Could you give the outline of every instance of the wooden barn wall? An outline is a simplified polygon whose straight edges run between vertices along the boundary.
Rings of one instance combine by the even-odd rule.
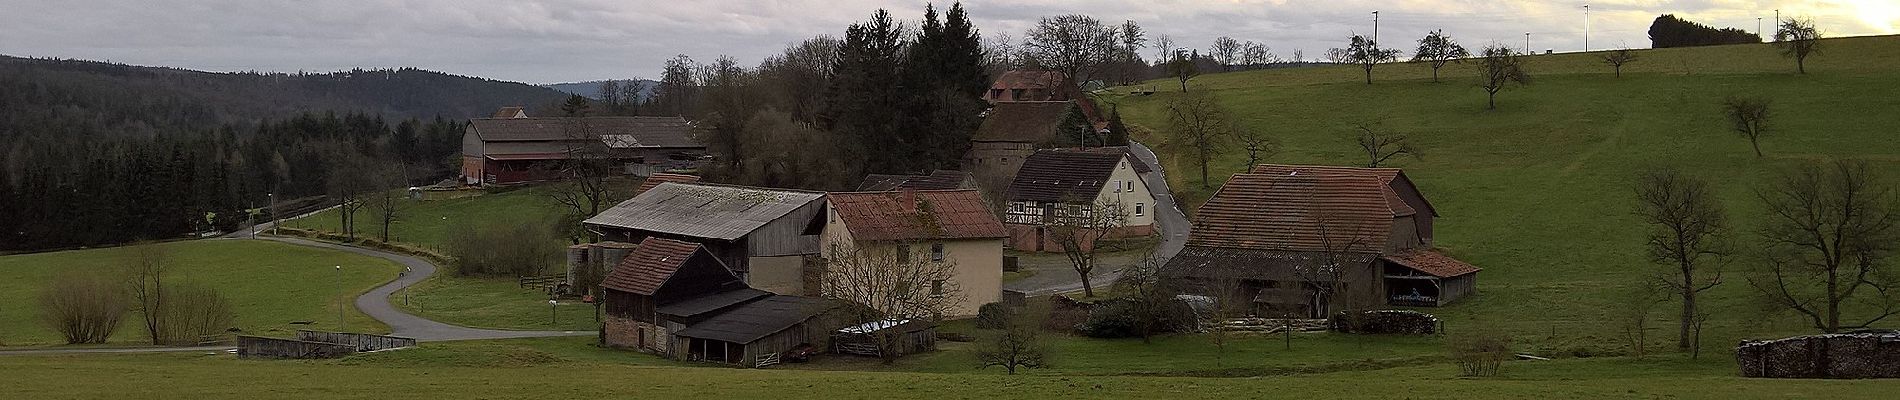
[[[763,257],[818,254],[819,232],[814,231],[807,235],[806,228],[812,228],[814,223],[822,224],[821,218],[826,206],[826,201],[813,201],[757,229],[744,238],[750,256]]]

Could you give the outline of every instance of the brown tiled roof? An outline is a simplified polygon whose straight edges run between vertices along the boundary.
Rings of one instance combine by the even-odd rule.
[[[645,192],[662,183],[670,182],[677,183],[691,183],[700,181],[700,177],[692,175],[665,173],[654,173],[644,179],[633,195],[637,195]]]
[[[492,118],[514,118],[525,115],[524,108],[519,106],[507,106],[505,107],[501,107],[497,112],[492,115]]]
[[[1127,154],[1131,167],[1138,173],[1149,173],[1152,169],[1149,165],[1134,154],[1129,146],[1102,146],[1100,147],[1085,147],[1065,148],[1061,150],[1097,152],[1106,153],[1120,153]]]
[[[1372,168],[1329,166],[1300,165],[1261,164],[1251,168],[1250,173],[1267,174],[1286,174],[1295,171],[1305,171],[1309,173],[1359,174],[1377,177],[1386,187],[1388,202],[1396,216],[1403,216],[1414,215],[1419,210],[1403,201],[1397,192],[1398,186],[1393,185],[1394,181],[1405,180],[1409,186],[1410,182],[1401,169],[1395,168]],[[1433,216],[1437,215],[1427,200],[1423,205]],[[1418,198],[1424,200],[1423,194],[1418,192]]]
[[[584,133],[596,140],[603,135],[620,135],[618,142],[627,142],[629,138],[635,147],[694,148],[705,147],[693,139],[691,126],[685,119],[677,117],[584,117]],[[547,141],[570,140],[577,128],[570,118],[481,118],[472,120],[469,129],[485,142],[509,141]]]
[[[987,113],[977,132],[972,137],[972,141],[993,142],[1015,142],[1038,143],[1050,141],[1058,132],[1058,128],[1073,103],[1066,101],[1044,101],[1042,102],[1005,102],[995,104]]]
[[[857,189],[860,191],[919,190],[947,190],[972,188],[972,175],[966,172],[946,170],[937,170],[928,175],[902,175],[870,174],[866,176]]]
[[[1308,251],[1290,251],[1210,247],[1189,245],[1169,261],[1162,272],[1166,277],[1212,279],[1239,278],[1261,280],[1290,281],[1327,281],[1340,274],[1335,271],[1326,269],[1329,263],[1349,267],[1365,266],[1375,259],[1376,255],[1359,253],[1332,254]]]
[[[971,189],[951,190],[901,191],[834,193],[828,195],[831,204],[856,241],[898,241],[909,240],[997,238],[1008,237],[1007,231],[988,207],[980,193]]]
[[[1236,174],[1201,207],[1195,215],[1188,246],[1293,251],[1379,253],[1386,244],[1394,217],[1386,192],[1386,188],[1375,175],[1299,172],[1283,174]]]
[[[1111,152],[1057,150],[1042,150],[1028,156],[1021,166],[1008,191],[1008,200],[1015,201],[1057,202],[1080,200],[1086,201],[1096,198],[1121,161],[1127,157],[1125,153]]]
[[[1382,257],[1383,260],[1440,278],[1454,277],[1478,272],[1482,269],[1445,255],[1433,249],[1411,249]]]
[[[995,89],[1019,89],[1054,88],[1063,84],[1066,80],[1065,75],[1059,71],[1013,70],[1001,73],[990,88]]]
[[[699,244],[660,238],[648,238],[643,241],[618,264],[602,283],[602,287],[642,295],[652,295],[673,276],[683,264],[702,248]]]

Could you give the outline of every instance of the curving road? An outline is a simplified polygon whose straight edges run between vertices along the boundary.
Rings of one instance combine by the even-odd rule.
[[[1191,223],[1176,203],[1157,155],[1147,146],[1130,141],[1131,150],[1137,158],[1150,165],[1151,171],[1140,176],[1155,198],[1157,232],[1160,236],[1156,254],[1163,261],[1170,259],[1182,250],[1189,235]],[[1039,296],[1079,291],[1083,289],[1083,283],[1072,270],[1052,271],[1051,277],[1063,277],[1059,279],[1028,279],[1004,286],[1009,290],[1022,292],[1027,296]],[[1107,287],[1121,276],[1120,267],[1100,271],[1090,278],[1090,283],[1097,288]]]

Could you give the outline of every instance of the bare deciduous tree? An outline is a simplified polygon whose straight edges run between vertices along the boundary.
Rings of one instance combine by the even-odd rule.
[[[1656,306],[1666,301],[1666,294],[1656,285],[1645,282],[1619,299],[1616,318],[1619,322],[1619,327],[1625,341],[1637,358],[1644,358],[1648,349],[1648,335],[1651,328],[1650,323]]]
[[[1135,322],[1135,333],[1143,338],[1144,343],[1149,343],[1153,335],[1169,327],[1162,326],[1169,321],[1170,306],[1175,303],[1175,292],[1165,277],[1166,261],[1152,253],[1143,257],[1122,271],[1122,275],[1115,281],[1115,287],[1127,295]]]
[[[1279,62],[1276,56],[1271,53],[1271,48],[1263,44],[1251,41],[1247,41],[1242,46],[1241,64],[1248,69],[1258,68],[1270,64]]]
[[[1158,34],[1152,41],[1156,54],[1155,59],[1164,62],[1173,59],[1176,55],[1175,43],[1172,37],[1166,34]]]
[[[1210,94],[1196,93],[1178,98],[1170,102],[1169,109],[1171,132],[1177,142],[1190,147],[1196,151],[1196,159],[1200,167],[1200,182],[1203,188],[1209,188],[1208,175],[1208,165],[1212,156],[1223,139],[1231,134],[1226,111]]]
[[[1368,157],[1367,168],[1377,168],[1382,164],[1394,157],[1404,155],[1418,158],[1422,156],[1421,152],[1410,143],[1406,135],[1387,131],[1373,124],[1359,124],[1354,127],[1356,134],[1350,138]]]
[[[1000,331],[978,343],[974,351],[980,367],[1001,366],[1012,376],[1020,368],[1041,368],[1049,365],[1050,348],[1042,337],[1042,323],[1048,316],[1048,311],[1038,307],[1013,313]]]
[[[1722,105],[1726,116],[1734,132],[1750,141],[1752,147],[1758,157],[1763,156],[1758,140],[1769,131],[1770,109],[1770,101],[1763,99],[1735,96],[1731,96],[1724,99]]]
[[[98,275],[69,272],[57,276],[40,296],[41,316],[48,326],[61,334],[67,344],[84,344],[105,343],[120,325],[130,306],[120,283]]]
[[[1323,59],[1332,64],[1346,64],[1352,62],[1352,52],[1343,48],[1329,48],[1323,55]]]
[[[1262,161],[1276,154],[1279,148],[1278,141],[1261,130],[1249,128],[1236,124],[1233,131],[1243,145],[1248,157],[1247,168],[1257,165]]]
[[[1069,14],[1041,18],[1036,27],[1027,32],[1023,45],[1026,55],[1034,60],[1038,65],[1063,72],[1078,84],[1092,79],[1099,68],[1112,60],[1118,46],[1118,29],[1105,25],[1094,17],[1078,14]]]
[[[1188,81],[1201,74],[1202,72],[1192,56],[1183,51],[1173,55],[1171,59],[1165,63],[1165,68],[1170,76],[1174,77],[1180,85],[1182,92],[1188,92]]]
[[[367,195],[368,207],[376,219],[379,230],[379,240],[386,243],[391,240],[391,228],[394,222],[398,221],[401,201],[406,192],[400,193],[390,189],[406,187],[408,183],[406,168],[399,164],[387,164],[372,173],[374,178],[378,183],[374,186],[384,189]]]
[[[961,303],[964,296],[955,280],[956,264],[952,259],[934,259],[928,254],[918,253],[909,243],[886,243],[864,247],[834,248],[828,250],[824,270],[819,272],[823,297],[855,304],[853,316],[858,323],[865,324],[889,320],[937,320],[949,313],[954,305]],[[892,363],[901,352],[896,349],[899,333],[891,328],[870,332],[885,363]]]
[[[161,317],[166,304],[165,278],[168,267],[168,254],[161,246],[149,244],[139,244],[126,247],[123,260],[124,276],[127,281],[127,293],[131,298],[133,308],[138,311],[151,344],[159,345],[165,336],[162,330]]]
[[[1629,48],[1622,48],[1604,53],[1600,58],[1604,63],[1613,67],[1615,71],[1616,76],[1620,78],[1621,68],[1626,64],[1639,60],[1638,54]]]
[[[1242,44],[1234,38],[1226,36],[1222,36],[1215,39],[1212,45],[1207,48],[1210,56],[1225,69],[1230,70],[1233,65],[1238,61],[1242,48]]]
[[[1485,48],[1482,52],[1482,57],[1478,62],[1478,70],[1480,78],[1480,85],[1488,95],[1487,109],[1495,109],[1495,95],[1508,84],[1514,83],[1527,86],[1531,81],[1530,76],[1523,70],[1521,58],[1518,53],[1505,46],[1495,44]]]
[[[616,191],[621,185],[615,185],[610,179],[620,175],[619,165],[615,162],[612,151],[595,131],[585,109],[568,115],[563,123],[566,140],[562,142],[568,158],[562,162],[559,174],[563,181],[551,186],[547,196],[557,203],[567,207],[570,220],[578,220],[597,215],[612,202]],[[572,224],[573,231],[568,233],[571,238],[585,237],[590,242],[599,240],[596,235],[578,228],[580,224]]]
[[[1050,206],[1044,224],[1051,240],[1055,242],[1070,262],[1073,270],[1081,277],[1085,297],[1094,297],[1093,284],[1089,277],[1098,265],[1096,256],[1103,246],[1102,239],[1127,223],[1128,213],[1119,203],[1112,203],[1089,198],[1085,199],[1072,199]]]
[[[1433,73],[1433,82],[1439,82],[1438,70],[1450,62],[1457,61],[1470,56],[1468,50],[1449,37],[1445,35],[1442,29],[1433,31],[1419,41],[1416,51],[1412,61],[1417,62],[1422,61],[1426,62],[1431,66]]]
[[[1767,267],[1748,280],[1776,306],[1792,310],[1808,318],[1814,328],[1830,333],[1869,326],[1900,312],[1900,281],[1889,264],[1899,238],[1894,189],[1881,181],[1865,162],[1842,160],[1827,164],[1807,164],[1789,173],[1759,195],[1768,211],[1761,234]]]
[[[1647,255],[1652,262],[1671,266],[1670,270],[1659,277],[1659,282],[1678,296],[1680,301],[1678,350],[1694,352],[1693,345],[1700,342],[1691,336],[1695,323],[1701,314],[1697,301],[1699,293],[1712,289],[1722,283],[1723,265],[1726,261],[1727,251],[1725,240],[1727,221],[1714,191],[1706,182],[1671,169],[1648,172],[1639,177],[1636,187],[1638,206],[1636,214],[1652,227],[1646,238]]]
[[[1359,35],[1355,35],[1350,38],[1351,42],[1349,46],[1345,51],[1345,61],[1359,65],[1364,71],[1366,83],[1371,85],[1374,66],[1378,64],[1396,60],[1399,53],[1397,49],[1387,49],[1378,47],[1377,43],[1370,39]]]
[[[1775,45],[1780,47],[1784,56],[1795,58],[1797,62],[1798,72],[1805,75],[1805,60],[1820,50],[1820,40],[1823,36],[1811,19],[1801,19],[1792,18],[1778,22],[1778,29],[1775,35]]]

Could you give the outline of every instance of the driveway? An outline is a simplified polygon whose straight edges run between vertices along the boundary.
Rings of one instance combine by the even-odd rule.
[[[1152,170],[1140,176],[1156,199],[1156,221],[1159,240],[1156,250],[1156,256],[1165,262],[1180,252],[1188,239],[1191,224],[1176,202],[1166,179],[1165,172],[1155,153],[1145,145],[1131,141],[1130,146],[1135,157],[1150,165]],[[1024,265],[1025,268],[1035,268],[1039,271],[1035,276],[1004,285],[1005,290],[1022,292],[1028,296],[1040,296],[1079,291],[1083,288],[1082,280],[1065,264],[1058,267]],[[1089,280],[1098,289],[1107,287],[1120,277],[1122,269],[1134,261],[1136,257],[1101,257],[1098,261],[1099,265]],[[1068,262],[1058,254],[1054,257]]]

